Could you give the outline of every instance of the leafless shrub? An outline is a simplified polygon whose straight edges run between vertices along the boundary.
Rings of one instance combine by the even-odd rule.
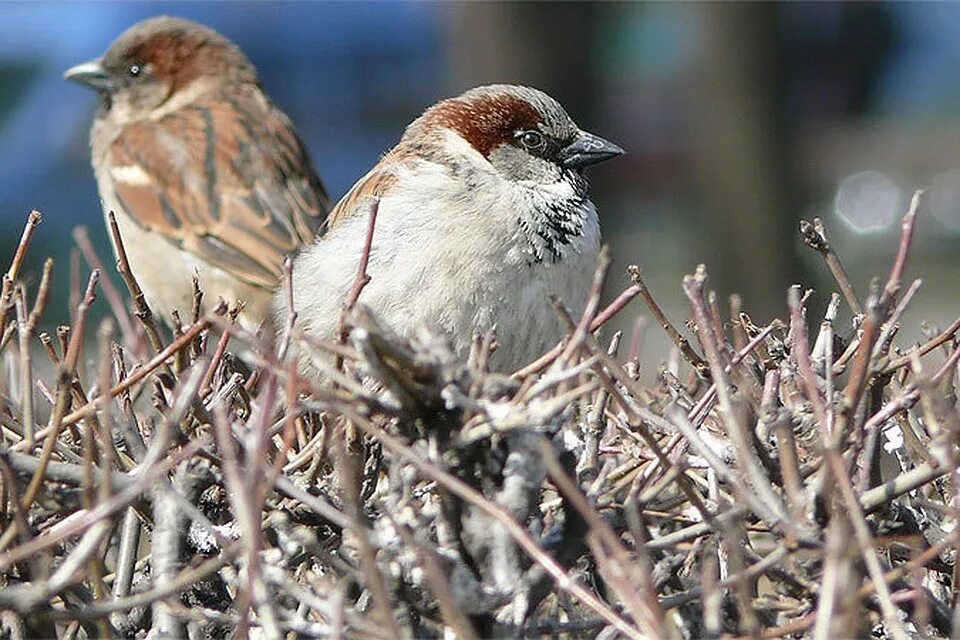
[[[425,331],[407,341],[391,335],[356,301],[367,279],[362,263],[345,310],[343,339],[322,345],[297,334],[291,320],[271,345],[235,325],[236,308],[200,316],[200,287],[188,322],[178,318],[171,339],[159,329],[123,259],[119,265],[132,305],[111,286],[84,233],[75,236],[92,272],[74,285],[72,322],[54,337],[37,331],[50,293],[51,261],[32,296],[19,275],[39,215],[32,214],[0,290],[0,429],[0,626],[5,637],[596,637],[612,638],[950,636],[957,616],[958,470],[956,449],[960,428],[955,386],[960,320],[917,346],[901,349],[896,342],[900,319],[919,283],[900,294],[917,216],[918,193],[905,217],[899,250],[886,283],[858,296],[819,221],[800,225],[804,241],[823,256],[839,290],[815,332],[800,287],[788,291],[783,319],[758,328],[734,299],[725,318],[701,268],[682,282],[691,307],[688,338],[660,310],[637,268],[630,268],[630,284],[607,309],[598,304],[610,259],[602,254],[586,311],[573,318],[559,300],[553,303],[570,328],[566,341],[511,377],[492,373],[485,367],[496,336],[479,336],[468,362],[457,360],[442,338]],[[616,334],[602,343],[596,331],[638,296],[676,345],[676,356],[651,385],[639,382],[639,338],[627,347]],[[294,360],[329,355],[328,382],[321,387],[299,377]],[[93,331],[89,308],[102,291],[112,314]]]

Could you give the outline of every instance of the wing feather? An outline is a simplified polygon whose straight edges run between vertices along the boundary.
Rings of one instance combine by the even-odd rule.
[[[373,199],[382,197],[387,194],[397,181],[396,173],[388,167],[392,165],[390,153],[369,172],[359,180],[353,186],[338,202],[330,212],[324,225],[322,233],[328,232],[346,220],[366,212],[368,206]]]
[[[116,199],[140,226],[159,233],[191,253],[255,286],[273,288],[281,271],[284,257],[312,240],[329,206],[329,197],[313,169],[308,155],[287,117],[253,87],[225,98],[220,94],[207,95],[157,121],[143,121],[129,125],[110,149],[113,187]]]

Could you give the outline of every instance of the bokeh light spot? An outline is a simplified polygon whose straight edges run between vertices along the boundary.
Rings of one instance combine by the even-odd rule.
[[[895,221],[903,203],[903,190],[889,177],[879,171],[863,171],[849,176],[841,181],[837,189],[835,203],[835,211],[838,216],[858,232],[880,231],[887,228]]]

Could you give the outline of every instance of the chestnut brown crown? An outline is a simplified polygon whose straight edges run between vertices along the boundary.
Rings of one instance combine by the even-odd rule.
[[[154,98],[161,97],[165,99],[200,77],[227,82],[257,82],[256,70],[240,49],[225,37],[205,26],[182,18],[162,16],[145,20],[135,24],[117,38],[102,57],[71,68],[65,74],[66,78],[86,85],[99,91],[107,97],[121,92],[150,94]]]
[[[420,138],[446,129],[454,131],[485,157],[489,159],[496,150],[506,146],[516,147],[536,157],[569,168],[580,168],[622,154],[623,150],[615,144],[581,130],[558,102],[542,91],[519,85],[495,84],[472,89],[457,97],[441,101],[428,109],[408,127],[404,141]]]

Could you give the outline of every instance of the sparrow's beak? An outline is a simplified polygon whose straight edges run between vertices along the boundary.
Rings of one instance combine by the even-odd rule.
[[[572,143],[560,150],[559,155],[560,163],[567,168],[581,168],[598,163],[625,153],[621,147],[600,137],[585,131],[581,131]]]
[[[112,80],[102,66],[100,59],[96,59],[75,66],[67,70],[64,74],[64,78],[84,85],[101,92],[111,91],[113,85]]]

